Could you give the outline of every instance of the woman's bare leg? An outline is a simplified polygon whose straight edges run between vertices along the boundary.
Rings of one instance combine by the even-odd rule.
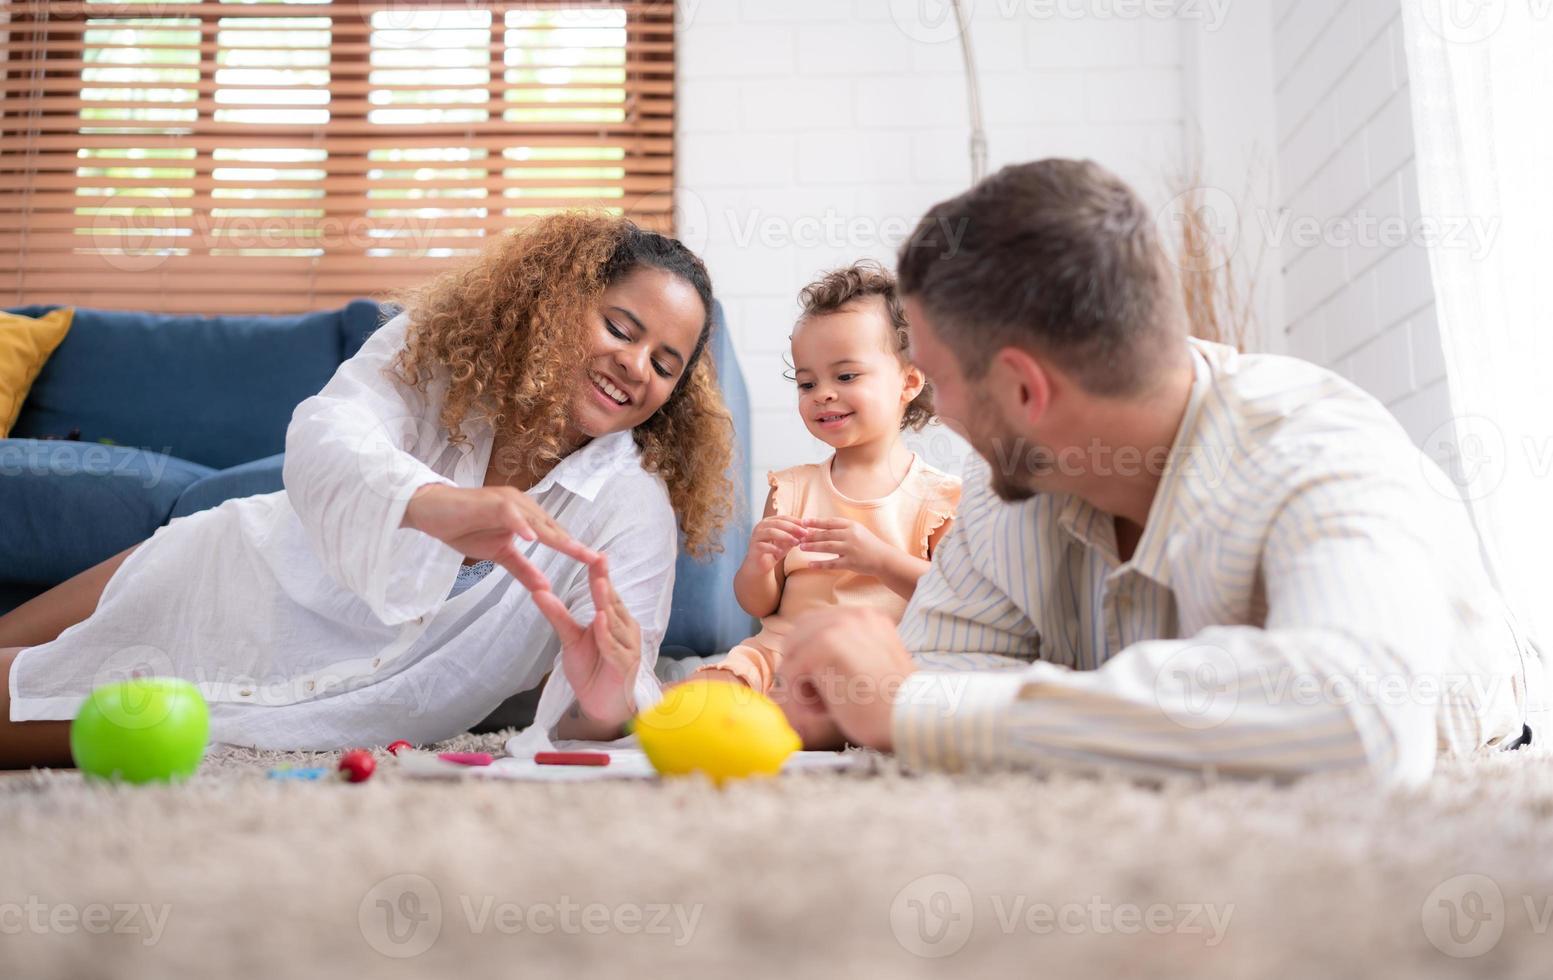
[[[41,721],[11,722],[9,713],[10,705],[9,682],[10,667],[22,648],[0,648],[0,769],[19,769],[40,766],[68,768],[73,766],[69,743],[69,721]]]
[[[105,586],[117,569],[139,545],[135,545],[61,583],[0,617],[0,648],[35,646],[52,641],[68,628],[88,618],[95,610]]]
[[[69,721],[10,722],[10,667],[22,649],[52,641],[68,628],[88,618],[95,610],[108,581],[138,544],[84,571],[0,617],[0,769],[28,768],[34,766],[71,767],[73,763],[69,746]]]

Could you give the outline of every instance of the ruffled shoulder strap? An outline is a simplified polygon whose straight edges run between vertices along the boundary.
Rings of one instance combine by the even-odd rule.
[[[918,486],[918,497],[922,502],[918,523],[917,551],[918,557],[929,558],[929,542],[932,535],[955,516],[961,496],[962,482],[960,478],[924,464],[919,467]]]
[[[809,495],[809,489],[817,474],[817,469],[812,463],[781,470],[768,472],[767,477],[769,485],[774,492],[775,511],[778,515],[792,517],[801,517]]]

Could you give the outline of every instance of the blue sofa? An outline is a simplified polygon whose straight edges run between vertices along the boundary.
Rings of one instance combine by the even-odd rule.
[[[78,308],[71,330],[39,374],[9,439],[0,439],[0,613],[151,535],[170,519],[203,510],[230,498],[280,490],[285,431],[296,404],[320,390],[343,360],[353,356],[385,317],[377,303],[358,299],[340,309],[292,316],[201,317]],[[726,534],[724,552],[704,563],[680,556],[665,655],[705,655],[725,650],[751,633],[751,621],[734,600],[730,583],[748,535],[749,409],[747,390],[717,309],[716,341],[710,349],[735,423],[739,446],[737,518]],[[54,306],[13,307],[15,313],[38,317]]]

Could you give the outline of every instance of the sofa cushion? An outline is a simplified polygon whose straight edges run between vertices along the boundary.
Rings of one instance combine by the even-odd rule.
[[[63,307],[36,318],[0,311],[0,439],[7,436],[35,379],[50,356],[68,332],[74,311]]]
[[[213,472],[209,467],[133,448],[82,442],[0,439],[0,513],[7,516],[0,524],[0,581],[54,585],[149,537],[168,519],[174,505],[188,487]]]
[[[11,435],[18,437],[66,436],[76,429],[87,443],[106,439],[222,469],[283,451],[285,432],[295,405],[323,387],[340,363],[345,343],[340,310],[289,316],[202,316],[77,309],[72,328],[36,379]],[[52,307],[29,307],[14,311],[36,317]]]
[[[341,335],[342,341],[341,360],[347,360],[357,354],[373,332],[402,310],[395,304],[380,305],[372,300],[356,299],[347,304],[341,312]]]
[[[214,473],[189,486],[178,499],[172,510],[171,518],[181,517],[217,506],[229,499],[270,493],[283,489],[282,469],[285,455],[281,453]]]
[[[726,406],[732,417],[737,441],[731,475],[734,483],[734,510],[722,538],[723,550],[701,562],[683,552],[678,559],[670,617],[660,655],[672,659],[687,651],[702,655],[725,652],[735,644],[753,635],[758,625],[739,605],[732,591],[732,579],[744,557],[752,524],[750,508],[750,406],[747,388],[732,345],[720,302],[712,309],[715,324],[712,342],[709,349]]]

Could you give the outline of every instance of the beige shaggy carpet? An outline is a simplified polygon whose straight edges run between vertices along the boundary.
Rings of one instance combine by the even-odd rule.
[[[85,785],[75,773],[38,772],[0,777],[0,975],[7,978],[584,977],[603,975],[751,977],[873,976],[1547,977],[1553,968],[1553,757],[1543,749],[1448,765],[1421,791],[1383,794],[1356,780],[1323,778],[1287,787],[1231,783],[1153,787],[1079,778],[908,776],[883,759],[867,774],[804,774],[717,790],[700,780],[634,784],[426,783],[381,773],[363,785],[276,782],[264,778],[266,766],[318,757],[220,753],[184,787],[118,788]],[[501,736],[467,736],[449,747],[496,749]]]

